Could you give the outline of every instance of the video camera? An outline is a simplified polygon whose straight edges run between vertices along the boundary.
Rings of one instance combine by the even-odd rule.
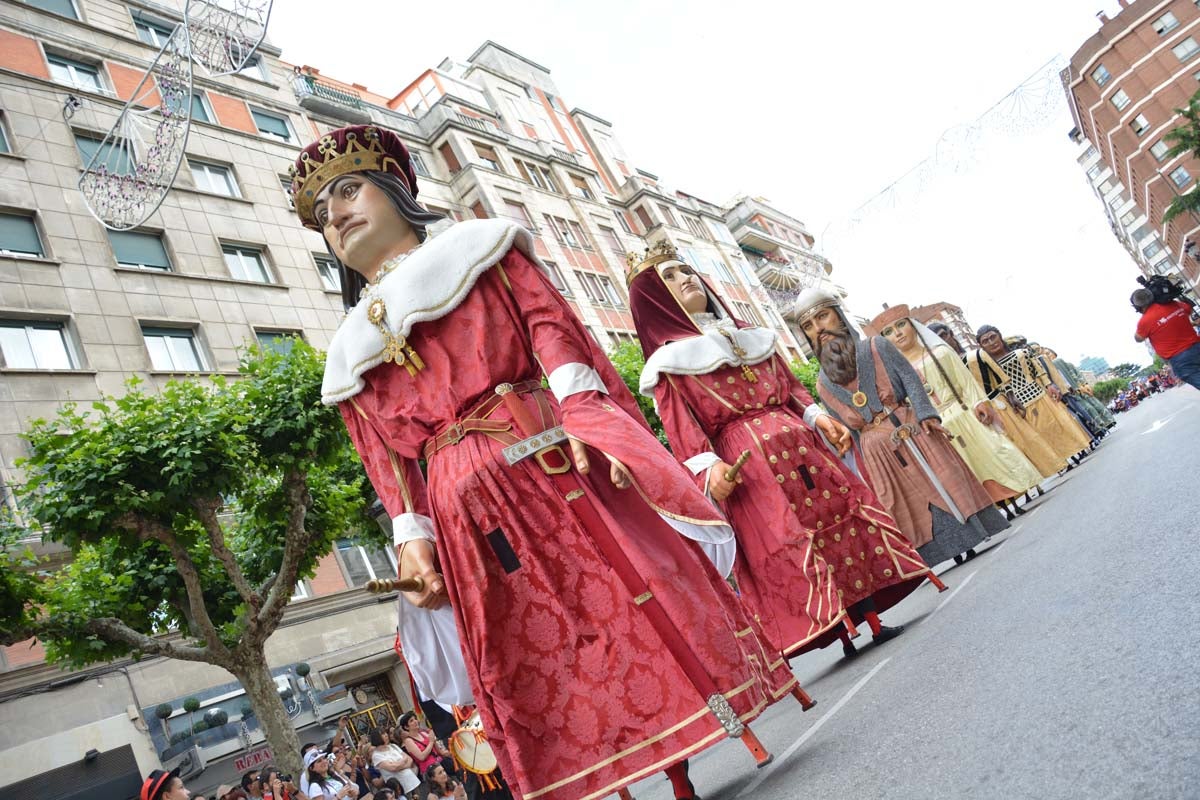
[[[1184,296],[1184,289],[1167,277],[1160,275],[1155,275],[1148,278],[1144,276],[1138,276],[1137,281],[1153,294],[1154,303],[1159,304],[1169,303],[1175,300],[1180,299],[1194,308],[1194,303]]]

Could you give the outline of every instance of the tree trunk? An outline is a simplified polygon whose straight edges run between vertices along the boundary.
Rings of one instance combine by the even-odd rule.
[[[291,773],[298,786],[302,767],[299,738],[279,694],[269,668],[264,659],[251,658],[237,663],[232,671],[240,681],[265,733],[267,742],[273,753],[273,763],[285,773]]]

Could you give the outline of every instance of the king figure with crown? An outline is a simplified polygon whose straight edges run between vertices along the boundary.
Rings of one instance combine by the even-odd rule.
[[[673,246],[661,241],[643,257],[631,256],[628,276],[630,306],[646,360],[639,391],[654,399],[673,452],[726,513],[738,538],[739,556],[734,572],[741,599],[759,622],[776,661],[841,639],[846,656],[855,655],[853,622],[867,620],[878,644],[899,634],[903,628],[882,626],[878,615],[917,588],[932,573],[902,535],[869,488],[837,457],[852,445],[850,431],[821,410],[778,353],[776,332],[737,320],[694,267],[680,260]],[[735,480],[730,480],[731,464],[744,463]],[[822,433],[841,453],[826,447]]]
[[[729,735],[757,745],[745,723],[796,685],[786,666],[766,657],[753,624],[724,579],[734,559],[734,534],[719,512],[654,438],[620,378],[548,278],[527,230],[503,220],[470,220],[426,240],[425,227],[439,218],[416,203],[417,185],[407,150],[394,133],[373,125],[336,130],[303,150],[293,170],[293,197],[303,225],[322,233],[337,261],[351,309],[330,343],[322,391],[324,403],[337,405],[377,494],[391,516],[401,578],[420,578],[420,590],[401,594],[400,633],[404,655],[422,696],[445,705],[474,703],[514,795],[548,800],[600,797],[665,768],[679,797],[692,797],[684,759]]]

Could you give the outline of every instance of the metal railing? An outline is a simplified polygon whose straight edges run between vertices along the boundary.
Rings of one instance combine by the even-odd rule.
[[[364,104],[358,92],[332,86],[308,74],[300,73],[293,76],[293,87],[298,99],[303,99],[310,96],[326,100],[358,110],[364,110]]]

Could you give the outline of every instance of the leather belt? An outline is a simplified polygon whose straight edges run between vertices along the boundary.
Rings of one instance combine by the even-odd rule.
[[[471,432],[480,432],[488,435],[506,433],[512,430],[511,422],[489,419],[490,415],[503,404],[502,398],[493,392],[460,417],[457,421],[444,428],[424,445],[424,455],[427,461],[436,453],[444,448],[458,444]],[[541,389],[541,381],[532,380],[513,384],[513,391],[524,394]],[[509,444],[516,439],[510,439],[501,443]]]

